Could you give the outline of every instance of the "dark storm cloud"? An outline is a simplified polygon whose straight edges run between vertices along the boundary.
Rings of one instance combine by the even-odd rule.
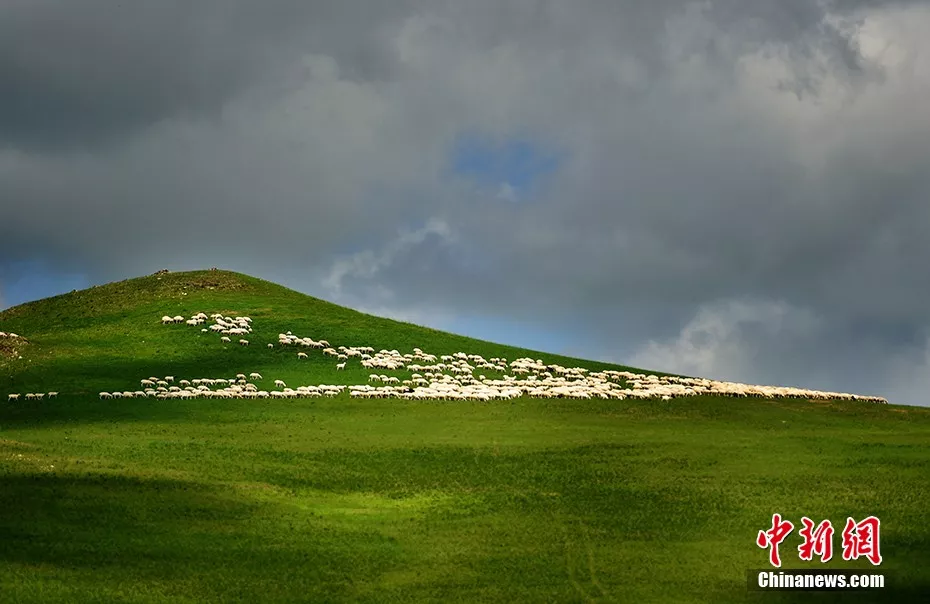
[[[153,271],[217,265],[242,270],[373,311],[426,321],[461,315],[514,317],[574,333],[579,354],[720,377],[902,394],[917,403],[930,311],[930,287],[919,276],[929,256],[930,124],[924,106],[930,83],[924,28],[930,24],[930,9],[920,2],[717,1],[593,2],[522,1],[430,2],[160,2],[139,6],[91,2],[0,2],[0,91],[0,151],[0,259],[41,260],[99,281]],[[525,143],[527,156],[559,158],[537,184],[505,169],[456,172],[456,145],[465,136],[506,148]]]
[[[378,3],[352,7],[347,3],[319,3],[283,0],[258,3],[237,0],[165,1],[142,4],[109,0],[84,0],[77,2],[33,0],[0,2],[0,127],[0,145],[48,150],[61,146],[84,148],[127,136],[163,120],[179,116],[210,117],[233,96],[260,82],[272,83],[278,70],[285,68],[293,53],[320,51],[344,60],[350,77],[367,78],[387,70],[377,30],[385,16]]]

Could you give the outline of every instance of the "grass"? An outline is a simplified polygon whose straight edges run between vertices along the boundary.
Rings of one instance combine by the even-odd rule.
[[[930,525],[926,507],[930,468],[930,414],[927,409],[885,405],[701,398],[664,401],[519,400],[493,403],[333,399],[156,401],[152,399],[97,400],[98,390],[135,389],[143,376],[220,377],[259,370],[267,386],[280,377],[290,384],[367,382],[367,372],[351,361],[344,373],[317,351],[301,362],[293,350],[264,348],[282,330],[339,344],[446,354],[459,350],[491,356],[526,356],[593,369],[617,367],[482,342],[351,311],[251,277],[220,271],[144,277],[26,304],[0,313],[0,329],[25,335],[30,342],[0,357],[0,597],[3,602],[451,602],[760,602],[831,601],[844,593],[753,593],[746,590],[746,569],[767,567],[767,553],[753,543],[777,511],[800,527],[800,516],[831,520],[840,532],[846,517],[878,516],[882,522],[881,548],[892,589],[856,594],[855,601],[916,601],[930,590]],[[160,316],[202,312],[246,313],[255,320],[251,347],[222,346],[217,335],[184,325],[161,326]],[[872,568],[865,560],[843,562],[837,534],[834,560],[825,565],[797,560],[797,527],[780,548],[785,567]],[[62,392],[58,400],[7,404],[6,392]]]

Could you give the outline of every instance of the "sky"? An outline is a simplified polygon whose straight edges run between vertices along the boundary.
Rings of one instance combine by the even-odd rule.
[[[894,403],[930,405],[930,279],[925,277],[930,248],[930,45],[930,4],[921,1],[819,0],[606,1],[506,0],[370,2],[366,0],[166,0],[141,4],[98,0],[0,0],[0,308],[78,288],[155,272],[218,267],[252,274],[360,310],[510,344],[686,375],[882,395]]]

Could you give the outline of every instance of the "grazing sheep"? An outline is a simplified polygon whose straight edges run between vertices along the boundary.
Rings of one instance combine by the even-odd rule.
[[[18,400],[20,396],[20,394],[16,393],[18,394],[8,394],[8,401],[11,401]]]
[[[111,394],[107,392],[100,392],[99,394],[99,398],[102,399],[108,399],[113,398]]]
[[[163,316],[161,320],[162,324],[164,324],[173,323],[174,321],[173,317],[167,316]]]
[[[254,372],[249,374],[249,378],[252,379],[263,379],[260,373]]]
[[[297,358],[300,359],[307,359],[308,357],[307,353],[299,352],[297,354]]]
[[[173,382],[175,378],[173,377],[175,376],[168,375],[170,376],[165,376],[164,380],[168,382]]]
[[[58,396],[58,392],[49,392],[48,395],[49,398],[55,398]]]
[[[275,380],[274,385],[277,387],[286,387],[286,385],[284,381],[282,380]]]
[[[225,336],[224,336],[222,337],[221,338],[221,342],[225,342],[227,343],[231,342],[231,339],[229,337]]]
[[[346,365],[346,363],[344,362],[336,365],[336,369],[339,370],[344,370]]]
[[[238,343],[243,346],[247,346],[249,345],[249,341],[245,339],[240,339]]]

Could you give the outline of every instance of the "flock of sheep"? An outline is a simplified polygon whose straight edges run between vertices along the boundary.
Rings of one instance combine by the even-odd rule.
[[[886,398],[788,387],[763,386],[696,378],[661,377],[624,371],[607,370],[595,372],[579,367],[566,367],[526,357],[508,362],[506,358],[484,358],[480,355],[459,352],[438,357],[415,347],[412,353],[401,354],[397,349],[375,351],[372,347],[352,346],[331,347],[329,341],[297,336],[289,331],[277,335],[278,346],[321,350],[321,354],[336,357],[336,370],[345,370],[348,363],[357,360],[361,369],[403,372],[403,377],[381,373],[369,373],[368,384],[303,385],[290,389],[283,380],[274,380],[274,389],[261,389],[257,383],[265,380],[258,372],[237,374],[233,377],[181,379],[175,384],[175,376],[151,377],[140,380],[140,389],[98,393],[101,399],[142,397],[159,399],[220,398],[302,398],[337,395],[346,391],[354,398],[396,398],[416,400],[505,400],[520,397],[590,399],[659,399],[667,401],[676,398],[703,395],[746,397],[863,401],[887,404]],[[186,320],[183,316],[162,316],[162,324],[203,325],[209,317],[214,323],[200,331],[220,333],[222,342],[231,342],[229,335],[252,334],[252,318],[199,313]],[[309,359],[308,352],[297,351],[297,359]],[[25,399],[41,399],[43,394],[26,394]],[[10,394],[9,400],[18,400],[19,394]],[[239,339],[240,345],[249,345],[249,340]]]
[[[347,389],[352,397],[404,398],[408,399],[473,400],[511,399],[521,396],[548,398],[611,398],[621,400],[627,398],[660,398],[664,400],[680,397],[703,395],[773,398],[777,397],[822,400],[849,400],[887,403],[886,398],[788,387],[761,386],[704,379],[667,377],[609,370],[589,373],[585,368],[543,364],[542,359],[520,358],[508,363],[506,358],[485,359],[479,355],[460,353],[438,357],[415,347],[412,353],[402,354],[397,350],[381,350],[376,353],[372,347],[357,346],[332,348],[327,340],[298,336],[289,331],[278,334],[278,345],[320,349],[323,353],[337,358],[336,370],[344,370],[351,359],[357,359],[363,368],[406,372],[408,379],[382,374],[369,374],[369,381],[388,385],[312,385],[287,388],[279,381],[282,390],[261,390],[239,378],[237,383],[212,391],[201,383],[198,389],[188,385],[187,395],[177,392],[176,396],[198,396],[194,391],[213,392],[212,396],[249,398],[280,397],[290,398],[336,394]],[[218,329],[230,328],[236,319],[224,316],[225,324]],[[238,320],[240,327],[253,322],[247,316]],[[307,352],[297,352],[297,359],[309,359]],[[170,397],[170,389],[159,394]],[[475,370],[486,372],[475,376]]]
[[[26,393],[23,398],[26,400],[43,400],[47,393]],[[19,399],[21,395],[18,393],[12,393],[8,395],[8,401],[15,401]],[[48,392],[47,395],[49,399],[54,398],[58,396],[58,392]]]
[[[252,319],[248,317],[233,317],[225,316],[221,313],[216,313],[210,317],[215,322],[208,328],[202,328],[201,332],[206,333],[210,331],[222,334],[221,341],[228,343],[232,341],[227,335],[245,335],[251,333],[251,325]],[[193,326],[201,325],[208,319],[207,315],[201,312],[186,320],[183,316],[163,316],[161,320],[162,324],[183,323]],[[250,342],[246,339],[239,339],[238,343],[246,347]]]
[[[7,400],[10,402],[19,400],[21,396],[25,400],[43,400],[46,396],[50,399],[58,397],[58,392],[41,393],[27,393],[23,394],[17,393],[11,393],[7,395]],[[4,339],[26,341],[26,338],[15,333],[0,331],[0,339]]]
[[[176,381],[174,376],[166,376],[162,379],[151,377],[140,380],[140,384],[143,390],[106,392],[99,392],[100,399],[123,398],[142,398],[171,399],[178,398],[185,399],[202,397],[207,398],[278,398],[303,396],[333,396],[345,391],[346,385],[332,385],[302,386],[295,390],[288,388],[283,380],[274,380],[275,387],[282,387],[283,391],[270,391],[261,390],[253,383],[263,379],[260,373],[254,372],[247,376],[241,373],[229,378],[196,378],[191,380],[181,379]],[[223,386],[214,390],[210,386]]]

